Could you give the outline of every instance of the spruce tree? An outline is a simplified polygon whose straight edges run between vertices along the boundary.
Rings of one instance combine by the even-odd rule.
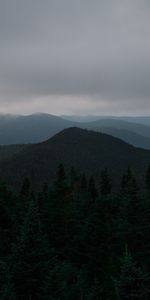
[[[89,180],[88,189],[89,197],[91,198],[91,202],[95,201],[98,195],[97,189],[96,188],[95,181],[92,175]]]
[[[17,298],[14,287],[13,280],[13,273],[12,275],[11,270],[7,259],[3,260],[1,258],[0,263],[0,299],[3,300],[17,300]]]
[[[82,174],[80,180],[80,191],[86,191],[87,189],[87,179],[85,175],[86,174]]]
[[[13,246],[11,259],[14,284],[18,299],[42,299],[42,288],[45,277],[50,267],[51,255],[51,250],[49,247],[48,241],[45,235],[41,230],[41,226],[40,222],[39,213],[36,201],[33,197],[29,203],[28,209],[24,219],[23,223],[20,228],[20,231],[18,235],[17,240]]]
[[[149,194],[150,192],[150,165],[147,169],[146,173],[145,182],[146,189],[148,192]]]
[[[31,185],[30,181],[28,177],[26,177],[23,182],[20,193],[21,197],[22,196],[28,197],[30,195]]]
[[[136,200],[138,191],[138,186],[135,178],[130,168],[128,168],[126,174],[123,175],[122,179],[121,188],[122,186],[122,191],[123,195],[128,195],[134,200]]]
[[[149,299],[150,294],[149,285],[150,281],[149,280],[149,275],[139,266],[134,261],[131,255],[127,250],[124,256],[121,260],[120,275],[119,279],[116,282],[116,292],[118,296],[118,299],[123,300],[136,300],[140,299],[141,300],[145,300]]]
[[[101,172],[100,179],[100,187],[101,195],[106,196],[110,194],[111,192],[111,182],[110,177],[109,177],[107,168],[106,168]]]

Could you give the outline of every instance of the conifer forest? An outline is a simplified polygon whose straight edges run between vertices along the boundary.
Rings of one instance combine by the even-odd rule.
[[[72,167],[67,173],[64,166],[59,164],[55,178],[50,182],[44,184],[41,191],[32,187],[32,181],[25,177],[19,190],[14,190],[5,183],[0,183],[0,300],[30,300],[34,299],[57,300],[135,300],[139,299],[144,300],[150,299],[150,193],[150,167],[148,167],[141,187],[140,187],[132,170],[128,168],[124,174],[117,190],[113,189],[112,182],[107,169],[103,170],[98,178],[79,173]]]

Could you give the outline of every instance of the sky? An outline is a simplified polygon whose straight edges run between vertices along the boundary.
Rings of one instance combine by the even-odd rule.
[[[28,114],[38,112],[45,112],[58,115],[62,114],[95,115],[150,115],[150,0],[46,0],[0,0],[0,113]]]

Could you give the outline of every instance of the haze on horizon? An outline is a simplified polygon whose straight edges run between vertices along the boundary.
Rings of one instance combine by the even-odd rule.
[[[0,0],[0,113],[28,114],[39,112],[45,112],[58,115],[64,114],[117,115],[150,115],[150,2],[146,0],[128,0],[124,1],[116,0],[75,0],[28,0],[24,1],[18,0]]]

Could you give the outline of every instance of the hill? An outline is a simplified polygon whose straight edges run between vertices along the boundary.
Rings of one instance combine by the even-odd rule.
[[[62,130],[69,127],[74,126],[74,123],[70,121],[65,120],[59,117],[47,114],[34,114],[32,115],[25,116],[21,115],[19,116],[3,115],[0,116],[0,143],[1,145],[6,144],[4,145],[13,144],[20,144],[35,143],[43,141],[47,139]]]
[[[142,148],[145,149],[150,149],[150,138],[142,136],[143,135],[138,134],[135,132],[130,131],[125,129],[112,128],[107,127],[103,127],[99,129],[95,129],[96,131],[108,134],[123,140],[124,141],[136,147]]]
[[[72,165],[81,172],[86,172],[89,174],[94,174],[98,177],[100,172],[103,168],[108,167],[113,178],[116,183],[120,180],[121,175],[125,172],[128,166],[132,167],[139,177],[143,175],[147,167],[150,163],[150,151],[148,151],[136,148],[126,143],[121,140],[108,135],[91,131],[75,128],[70,128],[64,130],[50,139],[42,143],[31,145],[25,148],[13,157],[2,163],[0,163],[0,175],[1,179],[5,180],[11,184],[17,185],[21,182],[23,177],[30,176],[35,185],[50,181],[56,172],[58,164],[62,162],[68,170]]]
[[[121,116],[103,115],[69,115],[62,115],[62,119],[63,118],[67,120],[81,122],[90,122],[100,120],[112,119],[126,121],[132,123],[142,124],[145,125],[150,126],[150,117],[148,116]]]
[[[36,143],[41,142],[53,136],[58,133],[64,129],[69,128],[74,126],[82,128],[85,128],[106,133],[110,134],[116,137],[118,137],[131,144],[135,146],[140,147],[146,149],[150,149],[150,127],[142,124],[137,124],[133,122],[129,122],[118,118],[102,118],[98,120],[94,121],[86,122],[81,122],[66,120],[60,117],[47,114],[36,114],[25,116],[0,115],[0,145],[17,144],[21,144]],[[85,120],[89,118],[87,117]]]
[[[120,117],[121,119],[129,122],[137,123],[145,125],[150,126],[150,117],[148,116],[138,116],[136,117]]]
[[[25,149],[25,147],[28,147],[28,145],[22,145],[24,144],[20,145],[18,144],[16,145],[8,145],[8,146],[6,145],[0,146],[0,162],[2,162],[10,158],[15,157],[13,156],[17,154],[21,151]]]
[[[103,128],[110,128],[127,130],[143,136],[146,137],[150,138],[150,127],[146,125],[130,122],[117,119],[113,119],[109,118],[111,119],[102,119],[95,121],[87,123],[82,124],[82,129],[84,126],[84,128],[100,130]]]

